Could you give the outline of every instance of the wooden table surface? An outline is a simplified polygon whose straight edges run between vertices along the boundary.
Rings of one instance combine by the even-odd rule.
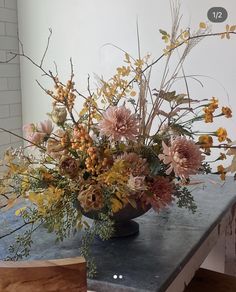
[[[140,233],[136,236],[120,239],[115,239],[103,242],[97,238],[92,247],[92,251],[98,265],[98,274],[96,279],[89,281],[89,289],[102,292],[111,291],[159,291],[178,292],[184,290],[184,285],[190,281],[194,274],[216,242],[219,236],[227,231],[229,239],[228,248],[230,256],[226,266],[229,273],[234,274],[235,262],[235,249],[234,234],[232,230],[235,221],[234,206],[236,202],[236,183],[231,176],[224,184],[215,176],[195,176],[196,180],[204,181],[203,183],[192,187],[194,196],[198,206],[197,212],[193,214],[186,210],[178,208],[175,204],[157,214],[151,211],[136,220],[140,225]],[[61,243],[55,243],[55,237],[41,228],[35,234],[30,259],[42,259],[65,258],[79,255],[80,238],[79,234]],[[0,218],[1,228],[0,235],[20,224],[12,211],[1,214]],[[11,236],[0,241],[0,258],[4,258],[7,254],[7,248],[13,237]]]

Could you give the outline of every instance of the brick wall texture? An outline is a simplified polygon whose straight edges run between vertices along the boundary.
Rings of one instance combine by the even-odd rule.
[[[18,57],[9,63],[0,63],[0,127],[4,128],[19,135],[22,135],[22,120],[21,99],[20,76],[20,68],[19,59]],[[12,57],[11,52],[18,52],[18,36],[17,13],[17,0],[0,0],[0,61],[5,61]],[[0,157],[9,146],[16,147],[22,145],[22,141],[18,138],[0,130]]]

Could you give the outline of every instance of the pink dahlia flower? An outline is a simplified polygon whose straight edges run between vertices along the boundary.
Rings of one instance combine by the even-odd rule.
[[[169,165],[169,168],[165,171],[168,176],[174,170],[175,175],[183,179],[188,179],[189,175],[196,174],[201,166],[202,161],[204,158],[200,150],[199,146],[194,143],[194,142],[183,137],[179,137],[174,139],[169,147],[162,141],[163,150],[163,154],[159,154],[159,159],[162,160],[164,164]]]
[[[150,204],[153,208],[154,210],[158,211],[163,208],[170,204],[172,202],[173,198],[172,193],[173,195],[174,189],[173,184],[168,178],[160,176],[156,176],[151,184],[149,190],[151,192],[143,192],[141,199],[146,205]]]
[[[138,120],[134,114],[132,114],[130,110],[123,106],[119,107],[114,106],[107,109],[108,110],[104,113],[103,118],[99,125],[100,131],[101,129],[101,134],[107,136],[112,140],[117,141],[119,141],[123,139],[128,140],[135,140],[138,133]]]

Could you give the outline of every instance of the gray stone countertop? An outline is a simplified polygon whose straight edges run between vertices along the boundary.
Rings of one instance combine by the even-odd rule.
[[[227,178],[226,183],[223,184],[216,176],[196,176],[195,179],[205,181],[201,184],[192,186],[193,192],[198,208],[195,214],[193,214],[187,210],[178,208],[175,204],[163,210],[158,214],[151,210],[144,215],[136,219],[140,226],[140,231],[138,235],[125,238],[115,239],[104,242],[97,238],[92,246],[92,253],[96,260],[98,271],[96,279],[88,281],[90,290],[106,292],[127,291],[164,291],[178,274],[184,265],[192,256],[201,243],[213,229],[225,214],[236,201],[236,182],[234,182],[232,177]],[[73,237],[61,243],[55,243],[55,235],[47,233],[45,229],[39,228],[35,233],[30,259],[47,259],[73,257],[79,255],[80,236],[77,234]],[[15,226],[19,225],[18,218],[13,215],[14,211],[9,211],[4,213],[0,213],[1,235],[10,230]],[[14,238],[11,236],[0,240],[0,258],[4,258],[8,253],[7,249],[10,243]],[[117,275],[117,279],[114,279],[113,275]],[[118,277],[122,275],[122,279]]]

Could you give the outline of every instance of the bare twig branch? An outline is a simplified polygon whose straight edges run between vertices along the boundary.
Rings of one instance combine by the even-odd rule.
[[[47,42],[46,48],[43,55],[40,63],[40,67],[44,66],[43,65],[44,60],[47,53],[49,47],[50,41],[52,34],[52,30],[53,29],[49,28],[49,34]]]

